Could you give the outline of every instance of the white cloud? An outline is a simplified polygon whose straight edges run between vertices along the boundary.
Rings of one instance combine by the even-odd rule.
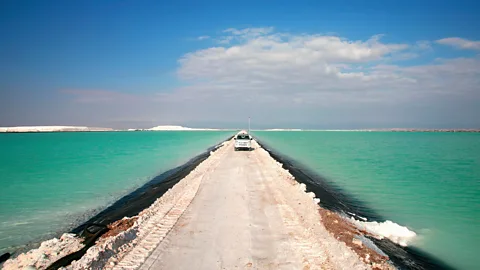
[[[233,28],[229,28],[223,31],[225,33],[229,33],[235,36],[238,36],[246,38],[252,38],[268,34],[272,32],[273,32],[274,28],[272,27],[267,27],[263,28],[247,28],[239,30],[240,29]]]
[[[205,40],[210,38],[210,36],[205,35],[197,37],[197,40]]]
[[[435,41],[439,44],[446,45],[454,47],[461,49],[480,50],[480,41],[472,41],[470,40],[457,37],[448,37],[450,38],[446,38]]]
[[[230,44],[231,40],[232,42],[234,38],[233,36],[226,36],[224,37],[218,38],[217,41],[219,44]]]
[[[380,42],[380,36],[374,36],[367,40],[361,41],[351,41],[337,36],[305,35],[296,36],[282,33],[273,33],[273,28],[256,28],[240,30],[227,28],[226,32],[234,35],[226,37],[233,39],[240,35],[243,40],[231,45],[208,48],[184,55],[179,61],[181,66],[178,72],[180,78],[193,81],[198,80],[216,86],[227,86],[233,88],[247,89],[268,91],[270,89],[289,89],[293,86],[300,86],[304,89],[315,90],[331,87],[341,87],[348,88],[352,81],[368,82],[376,79],[378,75],[372,74],[366,67],[371,64],[405,51],[410,47],[406,44],[388,44]],[[388,77],[392,79],[409,80],[392,75],[382,77]]]
[[[271,112],[280,112],[283,117],[289,118],[283,109],[300,111],[319,112],[326,110],[336,111],[355,108],[373,114],[382,113],[380,108],[375,113],[375,106],[391,106],[395,108],[405,108],[425,103],[430,105],[423,107],[418,107],[420,111],[433,106],[441,107],[446,101],[455,106],[466,100],[480,100],[480,60],[476,58],[466,58],[437,60],[429,64],[410,66],[402,66],[398,61],[414,58],[426,52],[433,52],[429,41],[419,41],[412,44],[383,43],[379,35],[363,40],[352,40],[334,35],[297,35],[273,32],[273,28],[256,28],[252,29],[227,29],[223,38],[228,39],[229,43],[188,53],[179,60],[180,67],[178,71],[179,78],[192,84],[188,88],[178,89],[170,98],[181,96],[202,97],[202,102],[209,104],[220,102],[234,107],[236,103],[257,111],[263,106],[267,106]],[[405,117],[398,113],[393,117],[417,119],[411,115],[415,110],[405,111]]]
[[[435,53],[426,40],[409,44],[384,43],[378,35],[361,40],[352,40],[336,35],[298,35],[274,32],[272,28],[254,28],[250,29],[227,29],[219,40],[229,40],[216,46],[187,53],[179,59],[178,78],[188,85],[150,96],[141,96],[129,113],[138,115],[145,111],[145,119],[155,118],[163,123],[220,122],[232,123],[245,121],[246,113],[252,116],[257,124],[265,127],[285,123],[297,123],[297,127],[310,124],[319,127],[381,127],[386,125],[403,126],[413,123],[426,127],[460,123],[465,126],[480,125],[480,121],[476,115],[480,115],[480,57],[448,59],[437,59],[429,63],[410,65],[401,65],[403,59],[410,59],[424,53]],[[86,92],[82,100],[101,99],[106,100],[98,110],[103,110],[112,103],[105,93]],[[114,117],[128,117],[123,109],[119,110]],[[126,97],[112,96],[120,101]],[[119,102],[119,108],[125,107]]]
[[[247,28],[243,29],[229,28],[221,32],[228,34],[226,36],[222,36],[217,39],[218,43],[226,45],[229,44],[234,41],[241,42],[250,39],[262,36],[270,33],[273,32],[274,28],[272,27],[268,27],[264,28]]]

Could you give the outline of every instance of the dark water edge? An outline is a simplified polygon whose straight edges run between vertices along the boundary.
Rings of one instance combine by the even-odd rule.
[[[295,178],[297,182],[305,184],[308,192],[314,192],[320,200],[319,205],[323,208],[333,211],[342,215],[346,215],[350,217],[360,216],[366,218],[370,221],[384,222],[386,219],[367,206],[364,202],[347,192],[324,177],[312,171],[293,159],[275,150],[267,144],[255,138],[256,141],[278,162],[282,163],[282,167],[290,172]],[[388,255],[393,265],[399,269],[404,269],[427,270],[432,269],[449,270],[454,268],[441,260],[415,247],[403,247],[385,238],[381,240],[371,237],[367,237],[371,240],[384,252]]]
[[[209,148],[204,152],[191,159],[187,163],[167,171],[155,177],[144,185],[123,197],[102,211],[71,231],[72,233],[79,234],[90,224],[97,224],[105,226],[124,217],[131,217],[137,215],[142,211],[151,205],[166,192],[197,167],[202,162],[210,156],[210,152],[216,151],[220,146],[222,142],[230,140],[233,136],[230,137],[218,144]]]

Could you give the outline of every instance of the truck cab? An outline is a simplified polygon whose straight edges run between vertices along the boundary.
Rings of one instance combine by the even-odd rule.
[[[235,151],[242,150],[250,150],[252,149],[251,144],[252,137],[249,134],[245,133],[238,133],[234,138],[235,142],[234,147]]]

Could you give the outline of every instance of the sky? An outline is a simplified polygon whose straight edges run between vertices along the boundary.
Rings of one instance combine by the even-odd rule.
[[[229,128],[245,128],[249,116],[252,120],[252,128],[305,128],[328,129],[381,128],[480,128],[480,3],[476,1],[373,0],[369,1],[90,1],[57,1],[1,0],[0,5],[0,126],[47,125],[72,125],[119,128],[146,128],[159,125],[180,125],[194,127]]]

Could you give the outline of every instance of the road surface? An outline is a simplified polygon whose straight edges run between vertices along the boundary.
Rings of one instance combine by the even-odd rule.
[[[171,222],[171,229],[165,229],[165,236],[149,236],[139,242],[131,252],[114,265],[113,269],[288,269],[368,269],[353,251],[331,236],[322,225],[313,198],[301,190],[301,186],[293,180],[285,170],[254,142],[255,149],[251,151],[233,151],[233,141],[229,141],[215,153],[208,168],[198,180],[195,192],[189,193],[190,198],[182,199],[185,209],[177,208],[173,213],[178,217],[156,222],[159,231]]]

